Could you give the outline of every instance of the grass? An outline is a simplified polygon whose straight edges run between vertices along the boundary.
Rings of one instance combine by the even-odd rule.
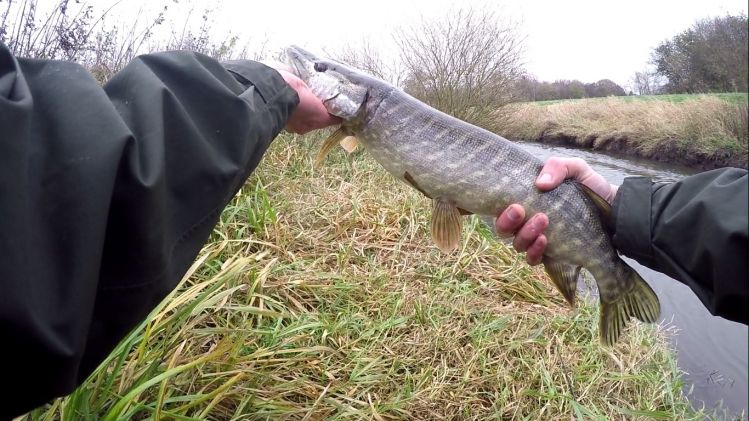
[[[610,150],[658,160],[680,163],[703,169],[726,166],[747,167],[747,141],[749,130],[747,107],[747,94],[676,95],[633,97],[615,97],[517,104],[507,107],[502,113],[499,134],[512,139],[563,143],[600,150]]]
[[[675,103],[706,98],[714,98],[721,99],[727,102],[735,104],[743,104],[747,103],[748,97],[748,93],[736,92],[727,92],[725,93],[695,94],[671,94],[649,95],[641,95],[619,96],[614,98],[627,102],[632,101],[665,101]],[[564,102],[587,101],[603,101],[609,97],[602,97],[600,98],[570,99],[558,100],[535,101],[533,104],[538,105],[550,105]]]
[[[668,101],[674,103],[678,103],[686,101],[697,100],[704,98],[716,98],[734,104],[747,104],[747,93],[743,92],[726,92],[724,93],[696,94],[673,94],[651,95],[641,95],[621,97],[620,99],[638,101]]]
[[[441,254],[428,238],[429,203],[418,193],[395,180],[364,154],[331,153],[326,166],[317,170],[310,163],[320,139],[284,135],[276,141],[253,176],[225,210],[211,238],[177,289],[135,330],[75,393],[24,416],[28,420],[170,419],[177,420],[290,419],[294,420],[347,419],[704,419],[709,415],[691,409],[684,395],[674,356],[665,344],[662,330],[633,322],[614,349],[600,348],[597,337],[598,306],[583,301],[570,310],[539,269],[531,267],[476,220],[467,219],[461,248],[448,256]]]

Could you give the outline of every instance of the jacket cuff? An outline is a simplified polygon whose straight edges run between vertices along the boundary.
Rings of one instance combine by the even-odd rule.
[[[651,262],[653,257],[651,230],[652,225],[651,216],[652,183],[650,179],[643,177],[631,177],[625,179],[619,189],[613,203],[614,232],[613,243],[616,249],[621,253],[636,260],[645,265]]]
[[[259,62],[248,60],[233,60],[222,62],[223,67],[233,75],[235,79],[247,88],[254,87],[267,105],[280,100],[291,101],[295,108],[299,102],[299,97],[295,90],[291,88],[276,70]]]

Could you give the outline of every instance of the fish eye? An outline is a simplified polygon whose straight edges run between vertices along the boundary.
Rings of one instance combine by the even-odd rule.
[[[314,65],[314,70],[318,72],[324,72],[326,71],[328,67],[326,64],[318,62],[317,61]]]

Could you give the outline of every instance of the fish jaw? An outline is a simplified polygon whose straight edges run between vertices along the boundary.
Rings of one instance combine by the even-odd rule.
[[[380,101],[398,88],[386,83],[344,63],[325,58],[321,58],[297,46],[289,46],[284,51],[284,59],[296,75],[303,80],[323,103],[330,114],[340,117],[350,126],[358,125],[376,110]]]
[[[297,46],[288,46],[284,51],[284,60],[292,69],[295,74],[306,83],[310,80],[310,76],[315,73],[314,66],[315,61],[319,59],[315,55]]]

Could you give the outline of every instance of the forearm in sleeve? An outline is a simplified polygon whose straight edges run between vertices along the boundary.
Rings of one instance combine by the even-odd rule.
[[[216,61],[195,53],[177,52],[139,56],[102,89],[82,67],[66,62],[17,59],[0,43],[0,331],[4,369],[0,418],[14,415],[68,392],[81,383],[118,343],[179,281],[212,231],[222,209],[253,170],[273,138],[281,131],[299,99],[276,71],[254,62],[234,62],[232,74]]]
[[[687,177],[675,183],[653,183],[648,179],[640,177],[627,178],[619,189],[613,205],[615,224],[614,244],[621,253],[635,259],[644,265],[664,273],[688,285],[712,314],[743,323],[748,323],[747,307],[749,303],[748,226],[748,187],[747,170],[729,168],[710,171]]]

